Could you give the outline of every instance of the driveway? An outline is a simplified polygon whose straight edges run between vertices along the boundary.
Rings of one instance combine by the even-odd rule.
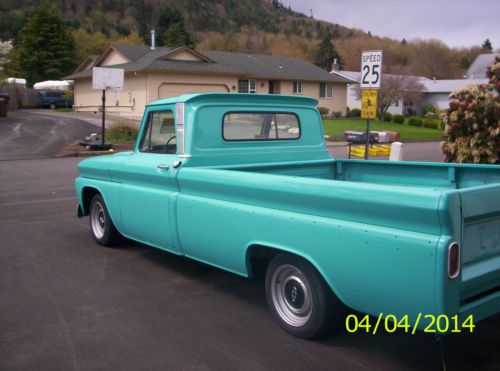
[[[361,332],[351,334],[344,331],[317,341],[307,341],[291,337],[277,326],[266,307],[263,281],[245,279],[209,266],[140,244],[128,241],[118,248],[109,249],[97,246],[89,235],[88,218],[77,219],[73,184],[78,158],[62,158],[19,161],[0,161],[0,370],[145,370],[158,369],[235,370],[406,370],[410,369],[443,370],[443,362],[448,370],[469,369],[498,369],[500,355],[498,351],[499,315],[478,323],[473,333],[452,334],[439,342],[430,334],[379,333],[375,336]]]
[[[41,110],[34,110],[26,111],[20,110],[13,112],[8,112],[8,118],[0,118],[0,160],[17,159],[42,158],[55,156],[60,149],[65,145],[83,137],[93,132],[99,131],[96,126],[88,122],[55,113],[51,115],[46,113]]]

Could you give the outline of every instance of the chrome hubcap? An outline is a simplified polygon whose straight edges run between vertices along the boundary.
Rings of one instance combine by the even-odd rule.
[[[93,205],[90,216],[91,220],[92,231],[96,238],[100,239],[103,237],[105,228],[106,220],[104,209],[100,202],[95,202]]]
[[[280,317],[288,324],[292,326],[299,327],[305,325],[311,317],[313,308],[311,288],[307,280],[301,271],[292,265],[282,265],[274,272],[271,281],[271,291],[273,304]]]

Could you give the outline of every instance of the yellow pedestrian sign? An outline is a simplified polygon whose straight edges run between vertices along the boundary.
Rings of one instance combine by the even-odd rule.
[[[362,89],[362,99],[361,118],[366,119],[376,119],[377,103],[377,89]]]

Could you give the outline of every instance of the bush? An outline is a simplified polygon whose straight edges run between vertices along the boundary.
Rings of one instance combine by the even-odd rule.
[[[493,65],[487,69],[487,74],[490,79],[489,84],[479,85],[470,85],[466,88],[457,90],[451,93],[449,108],[444,118],[446,124],[445,131],[448,140],[441,145],[444,155],[444,161],[450,162],[473,163],[485,163],[496,164],[500,163],[500,127],[498,123],[500,119],[500,75],[500,57],[497,56]]]
[[[428,116],[426,115],[429,114],[433,116],[438,116],[440,110],[439,109],[439,108],[434,106],[430,104],[428,104],[422,107],[422,113],[424,116]]]
[[[353,108],[350,112],[351,117],[360,117],[361,115],[361,110],[357,108]]]
[[[439,123],[437,120],[429,119],[431,118],[427,118],[423,120],[423,125],[425,128],[429,128],[436,129],[439,127]]]
[[[319,113],[320,111],[321,116],[327,116],[329,112],[329,109],[325,107],[318,107]]]
[[[112,127],[106,130],[106,140],[109,140],[110,142],[125,143],[133,143],[138,135],[138,128],[132,124],[124,123],[117,123]]]
[[[341,111],[337,111],[333,113],[334,118],[340,118],[342,117],[342,113]]]
[[[399,114],[394,114],[392,118],[392,122],[399,124],[403,124],[405,120],[405,118],[404,116]]]
[[[423,125],[423,121],[419,117],[413,116],[408,119],[408,124],[412,126],[422,127]]]
[[[386,111],[383,115],[383,121],[387,122],[391,122],[393,115],[391,113],[387,112]]]

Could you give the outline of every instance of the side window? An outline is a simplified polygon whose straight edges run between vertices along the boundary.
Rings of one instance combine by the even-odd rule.
[[[169,154],[175,154],[177,150],[174,117],[173,111],[169,110],[164,111],[154,111],[149,114],[147,126],[140,143],[140,151],[143,152]]]

